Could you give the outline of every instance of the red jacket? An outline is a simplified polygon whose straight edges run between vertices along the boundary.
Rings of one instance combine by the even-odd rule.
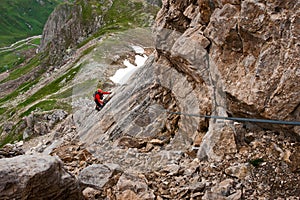
[[[100,89],[98,89],[98,93],[95,94],[95,101],[98,101],[102,106],[103,104],[103,102],[101,98],[101,93],[103,97],[104,94],[111,94],[111,92],[107,92],[103,91]]]

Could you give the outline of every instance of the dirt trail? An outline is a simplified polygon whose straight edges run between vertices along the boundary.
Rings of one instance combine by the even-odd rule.
[[[38,46],[35,44],[29,43],[33,40],[36,39],[43,37],[40,35],[36,35],[38,36],[34,36],[23,39],[18,41],[14,43],[9,46],[0,48],[0,53],[16,50],[17,49],[24,46],[25,45],[29,45]]]

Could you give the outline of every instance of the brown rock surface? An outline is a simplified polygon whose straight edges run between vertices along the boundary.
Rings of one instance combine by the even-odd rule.
[[[296,28],[300,26],[298,18],[300,5],[298,1],[292,2],[287,1],[255,2],[250,0],[242,1],[201,1],[176,2],[165,0],[162,8],[157,17],[155,28],[156,34],[156,45],[159,60],[168,59],[174,68],[188,77],[190,82],[194,85],[192,93],[200,89],[202,97],[197,96],[200,100],[204,97],[210,100],[211,108],[207,113],[224,116],[230,115],[240,117],[260,118],[280,120],[299,121],[299,94],[300,80],[298,62],[299,64],[299,50],[298,46],[299,34]],[[228,149],[223,151],[222,147],[226,149],[228,144],[222,140],[226,138],[234,142],[231,138],[238,137],[238,133],[233,128],[232,133],[223,130],[232,129],[232,125],[225,123],[221,125],[211,120],[209,124],[209,130],[202,140],[199,156],[204,158],[206,154],[210,158],[214,159],[223,158],[215,155],[219,148],[223,152],[232,152]],[[291,126],[277,126],[269,124],[258,124],[268,129],[283,130],[288,135],[299,140],[299,130]],[[207,107],[200,106],[199,111],[193,110],[201,115]],[[227,133],[227,137],[219,137],[215,135]],[[190,20],[182,19],[182,13]],[[177,91],[173,90],[175,97]],[[203,93],[203,88],[208,92]],[[208,148],[214,150],[209,152]]]

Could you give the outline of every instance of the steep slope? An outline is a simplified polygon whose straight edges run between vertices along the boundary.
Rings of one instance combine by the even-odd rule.
[[[101,29],[92,33],[92,37],[81,40],[77,35],[70,43],[66,43],[68,34],[63,34],[61,39],[54,34],[53,41],[60,41],[51,46],[51,41],[45,45],[45,52],[59,52],[64,55],[46,54],[46,60],[55,65],[47,71],[46,77],[40,80],[41,85],[34,87],[18,100],[22,104],[17,111],[4,112],[6,116],[13,122],[14,113],[25,113],[23,123],[18,127],[23,136],[45,134],[23,144],[6,145],[1,154],[10,157],[23,152],[19,149],[32,153],[39,152],[58,156],[63,160],[65,167],[78,177],[82,192],[86,199],[264,199],[297,199],[300,194],[299,157],[299,130],[297,126],[274,125],[204,118],[203,115],[211,115],[299,121],[299,94],[298,51],[299,1],[226,1],[202,0],[178,1],[164,0],[155,22],[154,30],[155,36],[151,38],[149,30],[137,29],[97,36],[108,31],[115,31],[115,22],[118,28],[131,27],[126,18],[123,25],[117,20],[101,24]],[[132,77],[124,85],[115,85],[109,79],[125,60],[133,61],[134,53],[131,45],[138,45],[147,49],[149,57],[144,66],[136,70]],[[99,112],[95,111],[91,93],[97,86],[113,92],[108,104]],[[45,100],[50,101],[54,99],[60,105],[64,102],[72,105],[71,115],[59,110],[47,112],[39,103]],[[117,6],[115,0],[107,13],[119,13],[118,8],[126,8]],[[12,124],[7,123],[4,130],[14,130]],[[63,20],[60,25],[68,22]],[[14,104],[2,104],[10,106]]]
[[[72,3],[64,3],[57,8],[49,18],[45,28],[39,53],[33,57],[28,58],[17,67],[7,72],[1,74],[0,92],[1,116],[1,145],[16,139],[21,139],[26,126],[22,118],[27,116],[33,111],[37,109],[44,111],[49,111],[61,108],[69,112],[71,110],[72,88],[73,82],[72,81],[77,72],[81,69],[80,62],[80,58],[91,52],[92,48],[96,46],[97,42],[101,42],[101,38],[106,38],[108,33],[122,31],[130,28],[139,27],[147,27],[153,22],[154,16],[158,9],[158,7],[140,2],[131,2],[129,7],[121,1],[109,1],[105,4],[97,1],[90,1],[88,2],[83,0]],[[130,9],[136,12],[128,14]],[[56,96],[52,93],[58,93]],[[57,65],[51,64],[57,63]]]
[[[149,58],[143,69],[139,70],[127,85],[115,90],[115,95],[97,117],[93,115],[83,115],[85,107],[73,114],[81,139],[101,164],[108,160],[121,165],[126,175],[127,169],[144,174],[150,170],[163,176],[165,171],[167,178],[161,178],[161,185],[154,187],[155,196],[180,199],[180,188],[174,193],[158,189],[165,180],[167,186],[172,185],[172,174],[179,179],[188,179],[194,176],[196,184],[202,177],[202,183],[207,186],[214,180],[218,183],[205,187],[205,192],[197,194],[205,199],[238,199],[244,195],[249,198],[259,195],[267,198],[288,197],[292,199],[299,195],[299,173],[295,166],[299,164],[298,153],[299,135],[298,126],[292,126],[252,123],[247,122],[243,123],[217,119],[206,119],[199,116],[208,115],[227,116],[295,121],[299,121],[299,76],[297,63],[299,59],[297,42],[300,36],[295,28],[299,26],[299,2],[277,1],[270,3],[256,3],[252,1],[171,1],[165,0],[157,17],[155,26],[156,54]],[[180,175],[180,169],[184,168],[180,163],[184,162],[191,163],[200,161],[204,168],[198,169],[200,175],[194,171],[191,176]],[[183,194],[190,198],[194,195],[193,190],[187,188]],[[273,178],[290,183],[272,185]],[[196,161],[186,160],[184,156],[194,156],[198,154]],[[273,174],[270,165],[280,171],[277,175]],[[231,193],[228,188],[235,188],[236,192]],[[149,183],[148,195],[152,195]],[[284,162],[286,167],[280,166],[280,162]],[[285,138],[282,144],[279,138]],[[241,189],[238,184],[244,185]],[[145,195],[137,192],[136,195]],[[212,174],[207,176],[209,170]],[[156,176],[150,173],[150,177]],[[164,171],[165,166],[168,170]]]
[[[59,3],[63,2],[63,0],[43,0],[39,1],[33,0],[25,0],[27,1],[19,0],[2,0],[0,10],[0,47],[6,46],[21,39],[31,36],[35,35],[39,35],[42,33],[43,27],[47,19],[50,14]]]
[[[299,93],[298,88],[300,83],[296,64],[298,60],[296,40],[299,36],[293,27],[297,27],[297,10],[300,3],[276,3],[264,5],[254,5],[250,2],[227,4],[218,3],[210,4],[204,1],[189,3],[165,1],[156,21],[156,39],[157,61],[153,63],[152,71],[153,78],[149,84],[143,85],[134,84],[135,88],[139,87],[152,98],[146,100],[145,93],[138,102],[146,102],[147,106],[141,110],[147,109],[161,92],[155,90],[163,88],[163,96],[170,91],[172,98],[165,102],[160,102],[162,108],[168,108],[170,103],[176,111],[189,114],[245,117],[254,118],[262,118],[278,120],[299,121]],[[182,115],[176,125],[176,132],[170,134],[182,138],[186,138],[186,142],[201,147],[198,156],[203,159],[207,158],[221,160],[225,155],[237,152],[237,146],[244,142],[242,132],[263,128],[284,133],[299,142],[298,126],[278,126],[271,124],[255,124],[245,123],[241,131],[236,131],[236,124],[222,120],[189,117]],[[243,29],[245,20],[252,10],[245,10],[248,4],[252,5],[254,10],[259,6],[265,6],[269,9],[264,14],[266,20],[263,24],[274,27],[273,29],[261,29],[257,32],[252,30],[247,32]],[[128,121],[128,112],[134,112],[135,105],[131,107],[123,116],[115,118],[115,122],[106,133],[114,140],[128,134],[135,137],[139,135],[137,128],[132,127],[133,133],[131,133],[131,125]],[[291,22],[288,34],[280,34],[275,27],[274,20],[280,24],[286,24],[287,16]],[[260,43],[255,45],[255,49],[248,49],[248,39],[249,35],[259,39]],[[271,59],[274,55],[274,48],[280,46],[278,53],[281,59]],[[101,124],[101,120],[91,131],[85,129],[85,135],[93,132]],[[276,6],[280,8],[281,15],[272,16]],[[266,72],[261,73],[260,63],[264,63]],[[131,119],[144,118],[142,112]],[[210,9],[208,13],[201,13],[204,8]],[[156,85],[151,91],[150,83]],[[165,121],[167,127],[172,130],[171,126]],[[286,47],[282,44],[286,42],[290,43]],[[244,31],[242,35],[239,31],[240,29]],[[255,20],[259,16],[252,16]],[[123,124],[121,118],[127,122]],[[186,149],[190,146],[183,145]],[[123,105],[128,102],[124,100]],[[102,119],[105,120],[106,113]]]

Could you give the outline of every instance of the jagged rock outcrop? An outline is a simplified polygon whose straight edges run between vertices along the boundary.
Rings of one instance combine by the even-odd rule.
[[[85,112],[79,109],[73,114],[81,139],[100,163],[104,163],[108,160],[122,167],[122,171],[131,170],[145,174],[150,187],[157,199],[167,198],[171,199],[190,198],[219,199],[235,199],[258,196],[267,198],[289,196],[293,199],[300,192],[292,186],[277,182],[282,179],[290,183],[298,183],[297,150],[297,129],[293,127],[235,123],[222,120],[200,118],[184,114],[231,116],[299,121],[299,94],[297,89],[299,85],[297,46],[298,37],[296,30],[299,4],[286,1],[260,2],[248,1],[173,1],[165,0],[157,18],[155,27],[156,43],[156,51],[125,85],[118,87],[113,91],[114,95],[107,105],[97,114],[91,111]],[[138,192],[131,189],[123,195],[134,198],[139,196]],[[118,182],[112,187],[112,191],[117,191]],[[270,171],[277,168],[277,176]],[[277,180],[276,186],[270,183]],[[267,172],[269,178],[263,178]],[[284,135],[291,135],[288,140]],[[181,111],[184,115],[176,115]],[[246,22],[251,18],[252,23]],[[261,127],[271,130],[267,131]],[[282,27],[282,32],[278,31]]]
[[[44,155],[25,155],[12,158],[6,158],[0,159],[0,199],[65,199],[83,199],[81,193],[77,179],[65,170],[61,161],[55,157]]]
[[[46,52],[48,51],[47,65],[57,65],[64,59],[70,56],[75,47],[81,42],[100,28],[104,24],[103,18],[105,14],[109,8],[112,4],[112,0],[106,0],[100,3],[96,2],[90,2],[85,0],[81,0],[74,3],[65,3],[57,7],[49,17],[46,24],[45,24],[42,38],[40,47],[40,51]]]
[[[29,137],[33,137],[50,133],[54,128],[56,124],[62,121],[66,118],[68,114],[66,111],[58,109],[59,110],[55,110],[52,112],[36,113],[32,112],[29,116],[23,118],[24,129],[23,134],[23,138],[24,140],[28,138]]]
[[[250,0],[242,1],[207,1],[203,0],[193,1],[175,1],[164,0],[162,8],[157,17],[155,29],[157,33],[157,48],[159,59],[168,59],[173,67],[184,74],[196,88],[204,87],[207,91],[205,95],[201,89],[202,95],[210,99],[211,108],[210,113],[215,115],[244,117],[299,121],[299,94],[298,90],[300,82],[299,69],[298,65],[299,61],[299,50],[297,42],[300,37],[296,27],[299,27],[299,8],[300,4],[297,0],[293,2],[287,1],[255,2]],[[216,159],[222,158],[224,153],[235,153],[235,137],[240,137],[231,124],[210,119],[209,129],[203,139],[199,154],[201,158],[209,157]],[[287,134],[299,140],[299,132],[297,128],[292,126],[274,126],[268,123],[265,128],[276,130],[284,130]],[[203,107],[199,105],[199,110],[203,112]]]
[[[188,82],[184,76],[166,64],[167,60],[156,63],[152,54],[142,68],[138,69],[135,76],[130,79],[126,85],[116,88],[113,92],[114,96],[99,113],[83,111],[91,108],[84,107],[78,108],[74,114],[74,118],[81,139],[95,156],[105,160],[110,160],[114,163],[143,171],[159,167],[158,162],[167,164],[180,157],[183,152],[189,150],[193,144],[193,140],[196,136],[199,130],[199,124],[206,124],[205,120],[197,118],[185,116],[180,116],[168,113],[165,109],[175,112],[181,109],[185,112],[190,113],[196,110],[200,103],[203,107],[208,100],[207,98],[197,102],[196,94],[193,90],[193,86]],[[135,158],[124,160],[124,153],[119,153],[119,158],[113,158],[113,156],[124,148],[135,148],[141,152],[138,163]],[[166,151],[159,152],[161,146],[167,147]],[[181,93],[172,93],[172,91],[181,91]],[[117,147],[111,148],[112,145]],[[108,151],[112,153],[104,153]]]
[[[141,71],[139,69],[126,86],[119,87],[114,91],[115,95],[97,117],[87,112],[78,111],[74,115],[81,137],[83,141],[99,150],[98,145],[110,140],[121,144],[125,137],[131,137],[136,139],[127,139],[126,143],[132,147],[143,148],[153,139],[158,139],[170,149],[186,151],[190,150],[192,146],[199,147],[198,158],[203,159],[221,160],[227,155],[237,153],[239,144],[245,142],[242,133],[254,126],[239,127],[231,122],[221,120],[200,118],[183,115],[177,116],[166,111],[189,113],[200,115],[212,115],[289,120],[299,120],[299,94],[297,88],[299,84],[299,77],[297,73],[297,40],[298,36],[293,27],[297,25],[297,9],[300,3],[274,2],[266,4],[249,1],[210,1],[172,1],[164,0],[162,8],[158,15],[155,26],[157,55],[155,59],[151,56]],[[297,139],[296,128],[282,126],[273,130],[282,130]],[[287,34],[280,34],[275,27],[284,25],[289,18],[291,22]],[[278,51],[278,55],[286,55],[286,57],[271,59],[274,54],[273,47],[283,45]],[[260,8],[266,8],[261,15],[252,15]],[[251,14],[255,23],[250,25],[247,21]],[[286,110],[285,114],[275,111],[279,107]],[[248,45],[252,40],[259,42],[255,45]],[[261,28],[272,25],[273,29]],[[274,99],[278,99],[278,104],[273,104]],[[270,125],[265,125],[269,129],[275,128]],[[258,66],[263,62],[264,68]],[[289,89],[280,90],[283,86]],[[294,81],[290,81],[288,77],[292,77]],[[259,82],[257,72],[261,77]],[[289,44],[284,46],[284,41]],[[287,58],[287,63],[282,61]]]

